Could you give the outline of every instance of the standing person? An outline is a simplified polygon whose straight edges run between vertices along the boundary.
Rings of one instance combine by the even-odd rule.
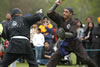
[[[93,41],[92,39],[93,44],[92,45],[92,49],[100,49],[100,17],[98,17],[98,26],[94,28],[93,33],[93,39],[92,37]],[[100,51],[94,51],[96,52],[91,52],[92,56],[90,57],[97,63],[98,67],[100,67]]]
[[[32,40],[34,36],[37,32],[37,27],[38,29],[37,24],[33,24],[30,30],[30,43],[33,45],[30,45],[34,47],[35,46],[31,43],[33,43]]]
[[[53,26],[50,22],[47,16],[44,16],[43,19],[43,24],[38,27],[40,28],[42,33],[44,34],[45,40],[46,42],[47,40],[50,44],[50,47],[53,47]]]
[[[85,28],[87,29],[89,23],[93,23],[93,18],[90,16],[86,18],[86,24],[87,24]]]
[[[76,29],[77,33],[77,38],[81,41],[83,41],[84,37],[84,31],[81,21],[78,20],[77,23],[77,31]]]
[[[38,27],[37,32],[34,36],[32,40],[33,42],[34,47],[35,45],[35,50],[37,62],[39,62],[41,58],[41,53],[43,52],[41,52],[44,45],[45,40],[44,36],[41,32],[41,29],[39,28]]]
[[[9,13],[7,13],[4,21],[1,22],[4,28],[4,30],[2,31],[6,32],[6,28],[5,28],[7,24],[11,21],[12,17],[11,19],[11,14]],[[4,38],[6,39],[7,36],[5,34]]]
[[[33,41],[32,40],[34,36],[37,32],[37,28],[38,28],[37,24],[33,24],[31,27],[30,32],[30,40],[31,46],[33,50],[33,52],[35,55],[36,56],[35,50],[35,46],[33,45]]]
[[[77,33],[77,39],[81,41],[83,45],[84,43],[83,44],[84,38],[84,30],[82,24],[83,23],[79,20],[75,18],[76,19],[74,19],[77,24],[77,31],[76,29]],[[80,64],[80,61],[79,60],[81,59],[77,58],[77,64]]]
[[[86,31],[83,33],[85,34],[84,38],[85,44],[85,48],[88,49],[93,48],[91,47],[92,45],[92,36],[94,35],[92,35],[94,27],[94,23],[92,23],[90,22],[87,27]]]
[[[4,28],[4,30],[2,31],[6,32],[6,29],[5,28],[8,23],[9,23],[12,18],[11,19],[11,14],[9,13],[6,14],[6,18],[2,23],[2,24]],[[4,36],[5,40],[4,46],[4,50],[6,50],[8,48],[9,42],[5,37],[6,37],[8,36]],[[11,65],[10,63],[10,67],[16,67],[16,61],[14,61]]]
[[[4,21],[2,21],[2,24],[6,24],[7,21],[8,23],[11,19],[11,14],[9,13],[7,13]]]
[[[86,19],[87,25],[89,23],[93,23],[93,21],[92,17],[87,17]]]
[[[60,44],[60,48],[58,48],[58,49],[55,53],[51,58],[47,65],[47,67],[56,67],[57,63],[58,64],[62,57],[66,56],[67,55],[71,52],[74,52],[79,59],[80,57],[80,61],[83,63],[88,65],[88,67],[97,67],[95,63],[89,58],[84,49],[81,42],[77,39],[76,38],[76,34],[77,24],[73,21],[72,17],[73,13],[73,9],[71,8],[65,8],[64,10],[64,14],[63,12],[64,16],[64,17],[61,16],[55,12],[56,7],[60,5],[61,5],[62,1],[63,0],[58,0],[53,7],[49,10],[48,14],[49,18],[51,18],[56,24],[57,22],[58,27],[63,27],[59,29],[58,32],[59,36],[63,39],[64,39],[62,43]]]
[[[1,63],[0,61],[0,67],[8,67],[8,65],[9,65],[16,60],[21,56],[22,56],[28,61],[29,67],[38,67],[37,62],[36,64],[36,60],[33,53],[33,52],[31,48],[29,39],[30,33],[30,27],[33,23],[34,24],[41,19],[41,13],[37,13],[31,16],[25,17],[22,16],[22,12],[21,9],[17,8],[15,8],[11,11],[11,15],[12,19],[7,25],[6,32],[3,33],[6,33],[7,37],[7,38],[9,41],[9,45],[6,51],[6,53],[2,61]]]

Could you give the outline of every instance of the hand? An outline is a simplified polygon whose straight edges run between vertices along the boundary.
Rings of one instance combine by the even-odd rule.
[[[52,56],[48,56],[49,60],[51,57]]]
[[[37,13],[43,13],[42,9],[41,9],[37,11],[35,12]]]
[[[54,35],[52,35],[52,39],[54,39]]]
[[[86,40],[89,38],[86,36],[85,39]]]
[[[48,24],[50,24],[51,23],[48,19]]]
[[[48,26],[46,22],[44,25],[46,28]]]
[[[82,38],[79,38],[79,40],[82,40]]]
[[[62,1],[63,0],[57,0],[56,3],[57,5],[61,5]]]

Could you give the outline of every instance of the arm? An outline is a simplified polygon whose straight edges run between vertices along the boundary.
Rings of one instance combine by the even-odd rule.
[[[45,58],[50,59],[51,57],[52,56],[46,55],[44,55]]]
[[[42,42],[44,46],[45,39],[43,33],[42,35]]]
[[[100,36],[100,32],[98,28],[96,27],[93,31],[93,35],[98,36]]]
[[[48,31],[51,35],[53,32],[52,28],[50,28],[46,27],[47,32],[46,30],[47,33]]]
[[[55,12],[55,9],[61,4],[61,0],[60,0],[54,4],[49,10],[47,14],[49,18],[53,20],[55,23],[59,24],[60,22],[61,16]]]
[[[37,44],[35,34],[32,40],[34,46],[38,45]]]
[[[80,35],[79,39],[82,40],[84,39],[84,30],[83,27],[80,31]]]
[[[48,10],[50,11],[54,11],[60,4],[61,6],[62,1],[63,0],[56,0],[56,3]]]
[[[41,20],[42,14],[43,13],[38,13],[34,14],[35,15],[25,17],[24,20],[30,25],[37,23],[36,22]]]

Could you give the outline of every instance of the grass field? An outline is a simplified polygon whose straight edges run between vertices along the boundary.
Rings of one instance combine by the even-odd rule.
[[[88,67],[84,65],[79,65],[81,66],[77,65],[74,64],[76,64],[76,60],[77,58],[75,54],[74,53],[70,53],[70,60],[73,65],[58,65],[55,67]],[[29,67],[27,62],[25,60],[25,63],[21,63],[17,62],[16,65],[16,67]],[[39,65],[39,67],[46,67],[46,65]],[[9,67],[10,67],[10,66],[9,65]]]
[[[85,67],[87,66],[83,66],[81,65],[82,66],[76,65],[72,65],[74,66],[69,65],[71,66],[65,65],[59,65],[56,67]],[[16,67],[28,67],[28,64],[26,63],[18,63],[17,62]],[[39,67],[47,67],[44,65],[39,65]]]

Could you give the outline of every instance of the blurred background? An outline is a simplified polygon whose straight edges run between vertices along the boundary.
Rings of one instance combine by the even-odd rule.
[[[47,12],[50,7],[54,4],[55,0],[0,0],[0,20],[1,22],[4,18],[5,20],[5,17],[6,13],[11,11],[11,9],[17,7],[17,8],[21,8],[23,12],[23,14],[32,14],[36,12],[34,11],[40,10],[38,9],[42,8],[45,15],[46,15]],[[74,10],[75,15],[72,17],[79,18],[84,24],[85,22],[86,17],[91,16],[92,16],[95,23],[97,23],[96,19],[99,15],[100,17],[100,0],[64,0],[64,1],[61,6],[58,7],[56,11],[62,15],[63,15],[63,9],[67,7],[72,7]]]

